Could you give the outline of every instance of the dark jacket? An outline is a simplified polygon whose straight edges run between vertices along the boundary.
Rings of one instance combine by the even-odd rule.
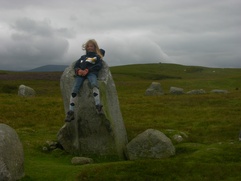
[[[80,69],[84,70],[87,69],[89,70],[89,73],[93,73],[97,75],[98,77],[98,73],[99,71],[102,67],[102,60],[100,56],[94,52],[89,52],[85,55],[81,56],[79,60],[78,59],[74,67],[76,75],[77,75],[77,71]]]

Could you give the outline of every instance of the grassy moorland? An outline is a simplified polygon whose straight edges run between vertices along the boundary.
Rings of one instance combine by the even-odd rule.
[[[24,146],[25,162],[25,177],[21,180],[49,180],[62,181],[85,180],[208,180],[241,180],[241,154],[241,143],[238,138],[241,127],[241,69],[229,69],[186,66],[171,64],[147,64],[143,65],[134,65],[111,67],[111,71],[117,88],[121,109],[129,140],[149,128],[157,129],[171,137],[172,132],[185,132],[189,137],[180,143],[173,142],[176,149],[176,155],[167,159],[128,161],[115,160],[107,157],[94,157],[95,164],[79,166],[73,166],[70,162],[72,156],[59,149],[49,152],[43,152],[42,147],[47,140],[56,140],[56,134],[64,123],[64,109],[59,84],[60,73],[40,73],[10,72],[0,71],[0,122],[7,124],[16,130]],[[203,89],[208,93],[200,95],[170,95],[169,90],[171,86],[184,88],[185,92],[195,89]],[[37,96],[33,98],[25,98],[17,96],[17,90],[20,83],[36,89]],[[145,91],[153,81],[161,83],[165,95],[159,96],[144,96]],[[223,89],[230,92],[227,94],[218,94],[209,92],[214,89]]]

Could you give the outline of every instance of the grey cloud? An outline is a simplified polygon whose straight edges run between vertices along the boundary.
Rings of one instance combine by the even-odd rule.
[[[45,19],[42,21],[37,21],[27,18],[23,18],[18,20],[17,20],[13,26],[12,24],[12,28],[15,29],[16,32],[23,33],[27,34],[32,35],[47,37],[60,36],[65,37],[72,38],[75,36],[75,32],[66,28],[54,28],[51,26],[51,22],[49,19]]]
[[[12,66],[8,68],[9,70],[14,69],[20,69],[21,65],[25,65],[24,68],[56,63],[62,62],[64,57],[68,50],[69,46],[68,40],[63,37],[67,37],[62,35],[68,35],[66,29],[57,29],[52,28],[49,22],[45,21],[40,21],[40,22],[25,18],[20,20],[19,20],[12,26],[14,30],[11,36],[11,39],[6,42],[5,47],[5,51],[1,53],[0,58],[5,65],[7,61]]]
[[[40,21],[38,22],[28,18],[22,18],[24,19],[17,20],[15,24],[12,27],[17,31],[18,31],[29,34],[33,35],[46,36],[52,36],[52,34],[53,32],[49,22],[47,21],[49,20]]]
[[[0,59],[4,61],[2,62],[7,62],[11,65],[13,66],[9,66],[8,70],[13,70],[24,69],[22,68],[23,64],[25,69],[28,68],[26,67],[30,68],[48,64],[54,64],[52,63],[58,64],[62,61],[64,54],[66,54],[68,47],[68,41],[60,38],[45,38],[37,39],[39,38],[34,38],[30,41],[25,41],[21,40],[15,41],[12,43],[6,46],[7,47],[7,53],[3,54],[1,54]]]
[[[141,38],[137,36],[129,36],[125,35],[127,36],[112,37],[108,37],[108,39],[105,39],[100,41],[101,47],[102,47],[107,50],[106,53],[105,59],[108,63],[108,64],[112,66],[115,65],[120,65],[142,63],[152,63],[167,62],[169,58],[162,50],[160,46],[154,42],[146,38]]]
[[[0,8],[1,9],[22,9],[28,7],[32,7],[36,6],[41,7],[60,7],[65,5],[66,7],[66,4],[61,1],[57,0],[42,1],[28,0],[20,0],[22,1],[16,0],[0,0],[1,5]]]
[[[106,55],[105,59],[109,62],[111,66],[136,63],[165,62],[194,65],[224,67],[237,66],[241,67],[239,62],[241,57],[239,48],[241,44],[240,30],[241,26],[240,22],[241,10],[240,12],[241,0],[205,0],[201,1],[197,0],[175,0],[171,1],[157,0],[144,1],[130,0],[114,1],[110,0],[100,1],[95,0],[89,1],[80,0],[66,1],[61,0],[41,1],[33,1],[27,0],[19,1],[13,0],[1,3],[0,12],[0,40],[6,46],[0,45],[0,68],[3,68],[3,61],[12,59],[8,62],[22,62],[23,66],[26,62],[30,62],[34,67],[36,63],[41,64],[56,62],[69,64],[69,61],[76,60],[82,52],[80,50],[81,44],[89,38],[95,38],[99,43],[102,48],[106,49]],[[11,24],[11,29],[6,28],[5,25]]]

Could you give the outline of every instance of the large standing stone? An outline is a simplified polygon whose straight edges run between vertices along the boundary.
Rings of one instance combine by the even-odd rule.
[[[18,95],[20,96],[27,97],[31,97],[36,95],[36,94],[35,90],[30,87],[24,85],[20,85],[18,91]]]
[[[152,83],[147,90],[146,89],[145,95],[150,96],[163,95],[164,94],[160,83],[156,82],[152,82]]]
[[[132,160],[147,158],[166,158],[175,155],[175,148],[172,143],[170,139],[164,134],[161,132],[157,130],[151,129],[149,129],[140,134],[128,143],[126,147],[126,154],[129,159]]]
[[[13,181],[18,180],[24,176],[24,157],[23,148],[18,136],[15,130],[7,125],[5,124],[1,124],[0,122],[0,181]]]
[[[63,147],[67,151],[71,153],[76,153],[80,155],[89,155],[93,154],[104,155],[115,155],[124,158],[124,149],[127,142],[127,136],[120,109],[116,88],[109,68],[105,62],[103,62],[103,66],[99,73],[99,77],[98,81],[100,89],[100,96],[104,114],[100,115],[96,112],[92,90],[90,89],[88,80],[85,81],[77,97],[75,108],[75,120],[69,123],[67,123],[58,131],[58,141]],[[65,112],[67,112],[69,108],[69,102],[72,88],[74,81],[74,63],[67,68],[65,70],[61,77],[61,82],[60,80],[62,94],[64,103]]]

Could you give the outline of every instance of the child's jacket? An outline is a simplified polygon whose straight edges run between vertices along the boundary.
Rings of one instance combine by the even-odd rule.
[[[102,60],[100,56],[94,52],[89,52],[85,55],[81,56],[79,60],[78,59],[74,67],[76,75],[77,75],[77,71],[80,69],[83,70],[88,69],[89,71],[89,73],[93,73],[96,74],[97,77],[98,75],[99,70],[102,68]]]

